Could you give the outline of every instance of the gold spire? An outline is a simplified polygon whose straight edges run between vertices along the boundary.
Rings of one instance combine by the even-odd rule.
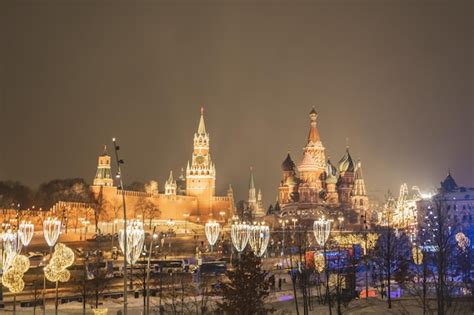
[[[204,107],[201,107],[201,115],[199,124],[198,129],[198,134],[206,134],[206,131],[205,126],[203,112],[204,114]]]
[[[316,111],[313,106],[313,108],[310,113],[310,121],[311,119],[310,126],[310,130],[308,136],[308,143],[312,142],[313,143],[319,142],[320,140],[320,136],[316,126],[317,124],[316,120],[318,115]]]

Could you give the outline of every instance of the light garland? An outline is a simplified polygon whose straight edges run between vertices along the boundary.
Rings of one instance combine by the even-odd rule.
[[[48,217],[43,223],[43,229],[44,237],[47,243],[50,247],[53,247],[56,243],[60,235],[61,225],[61,221],[56,218],[52,218]]]
[[[93,314],[96,315],[107,315],[108,312],[108,308],[103,308],[101,309],[93,309]]]
[[[123,254],[126,258],[128,263],[133,264],[138,260],[140,256],[143,249],[145,238],[145,234],[142,222],[134,220],[127,224],[126,235],[127,249],[127,253],[124,252],[125,233],[123,229],[119,230],[118,236],[119,244]]]
[[[421,249],[419,247],[415,246],[413,247],[412,248],[412,253],[413,261],[414,261],[416,265],[420,265],[422,263],[423,259],[423,253]]]
[[[325,268],[325,264],[324,255],[320,252],[319,251],[314,253],[314,262],[316,271],[320,272],[319,273],[323,272]]]
[[[34,234],[34,224],[33,224],[30,222],[22,222],[19,226],[19,231],[18,231],[21,242],[23,245],[24,246],[28,246],[32,239]]]
[[[70,267],[74,262],[74,253],[72,249],[61,243],[59,243],[55,246],[55,250],[50,260],[49,264],[45,266],[44,270],[45,276],[48,281],[55,282],[65,282],[69,281],[70,277],[70,272],[66,268]]]
[[[265,252],[267,248],[269,242],[270,236],[270,229],[267,225],[263,225],[255,224],[250,227],[249,232],[249,242],[254,253],[258,257],[262,257]]]
[[[215,221],[211,221],[205,224],[205,231],[206,237],[210,245],[213,246],[215,245],[218,239],[220,232],[220,224]]]
[[[249,238],[249,231],[250,227],[248,224],[244,223],[236,223],[231,225],[231,236],[232,242],[234,246],[239,253],[243,251],[245,248],[248,242]]]
[[[329,237],[331,229],[331,221],[325,219],[323,215],[322,218],[318,220],[315,220],[313,224],[313,231],[315,238],[317,242],[320,246],[324,246],[324,245]]]

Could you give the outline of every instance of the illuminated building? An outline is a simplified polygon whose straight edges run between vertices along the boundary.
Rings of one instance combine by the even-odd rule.
[[[349,223],[359,223],[360,215],[365,211],[369,210],[369,203],[362,171],[362,165],[360,161],[355,164],[350,154],[348,145],[343,156],[336,167],[326,157],[325,148],[322,143],[317,126],[318,115],[313,107],[309,115],[310,126],[306,144],[303,150],[303,158],[297,167],[288,153],[281,166],[282,170],[282,179],[279,186],[278,201],[280,208],[279,216],[297,216],[303,219],[305,218],[312,219],[323,213],[335,215],[342,215],[350,218]]]

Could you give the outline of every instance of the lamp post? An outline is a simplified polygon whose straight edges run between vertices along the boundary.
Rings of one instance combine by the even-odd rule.
[[[28,246],[32,239],[34,234],[34,226],[35,225],[30,222],[22,222],[19,226],[19,227],[18,231],[20,240],[23,246]]]
[[[231,236],[232,242],[240,257],[240,253],[244,250],[249,240],[249,237],[250,227],[248,224],[244,223],[235,223],[231,225]]]
[[[326,299],[328,303],[329,309],[329,314],[332,314],[331,302],[329,294],[329,275],[327,258],[326,251],[326,243],[331,231],[331,220],[326,220],[323,215],[319,220],[314,221],[313,226],[313,232],[316,240],[319,245],[324,247],[323,248],[325,262],[326,280]]]
[[[262,224],[255,224],[250,226],[249,233],[249,242],[254,253],[256,257],[261,257],[266,251],[269,242],[270,236],[270,230],[268,225]]]
[[[365,273],[365,291],[366,289],[365,296],[366,294],[365,299],[368,300],[368,237],[367,232],[368,234],[367,214],[366,210],[364,210],[364,214],[360,216],[363,220],[364,230],[364,238],[365,244],[364,253]]]
[[[149,288],[150,274],[150,266],[151,258],[153,251],[153,249],[154,241],[158,239],[158,235],[156,233],[156,225],[154,225],[152,233],[152,237],[150,243],[149,250],[149,254],[147,262],[147,266],[146,283],[145,281],[146,289],[146,303],[144,313],[144,315],[149,315],[150,303],[150,292]]]
[[[43,223],[43,235],[47,243],[50,248],[50,258],[51,260],[52,251],[54,246],[58,240],[60,235],[61,229],[61,221],[56,218],[52,218],[48,217]],[[45,314],[46,306],[45,294],[46,288],[46,277],[43,272],[44,279],[43,277],[44,282],[43,295],[43,310]],[[57,315],[58,311],[58,281],[56,281],[55,290],[56,294],[55,301],[55,314]]]
[[[185,219],[185,234],[187,234],[187,224],[190,214],[188,213],[187,213],[183,214],[183,215]]]
[[[288,222],[288,220],[280,219],[279,222],[282,227],[282,244],[281,257],[285,256],[284,255],[285,249],[285,229],[286,225]]]
[[[220,226],[218,222],[214,221],[209,221],[209,222],[205,224],[205,233],[208,241],[211,247],[211,252],[213,252],[213,247],[216,243],[218,239],[220,232]]]
[[[127,239],[127,217],[125,197],[125,193],[124,188],[121,168],[121,164],[125,164],[123,160],[119,158],[118,152],[121,148],[117,145],[115,137],[112,139],[113,143],[117,166],[117,173],[116,177],[119,181],[122,198],[123,214],[123,236],[125,240]],[[123,280],[124,292],[123,315],[127,315],[128,308],[127,289],[127,259],[124,257],[123,268],[124,269],[123,274],[124,279]],[[123,249],[124,255],[127,251],[127,242],[126,240],[123,245],[124,247]]]

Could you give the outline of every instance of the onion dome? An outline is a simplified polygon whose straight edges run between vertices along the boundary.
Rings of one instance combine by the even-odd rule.
[[[299,184],[299,181],[297,177],[295,176],[288,176],[286,179],[285,184],[289,186],[294,186]]]
[[[448,174],[446,178],[441,182],[441,186],[442,190],[446,192],[450,192],[454,191],[458,187],[454,179],[451,175],[449,171]]]
[[[349,148],[347,146],[346,151],[346,152],[338,164],[339,172],[342,173],[349,172],[353,172],[354,170],[354,165],[353,161],[349,152]]]
[[[281,166],[282,170],[285,171],[294,171],[294,170],[296,166],[292,159],[291,158],[289,153],[288,152],[287,156],[283,162]]]
[[[326,183],[331,184],[336,184],[337,182],[337,170],[335,166],[334,167],[328,158],[326,169]]]

